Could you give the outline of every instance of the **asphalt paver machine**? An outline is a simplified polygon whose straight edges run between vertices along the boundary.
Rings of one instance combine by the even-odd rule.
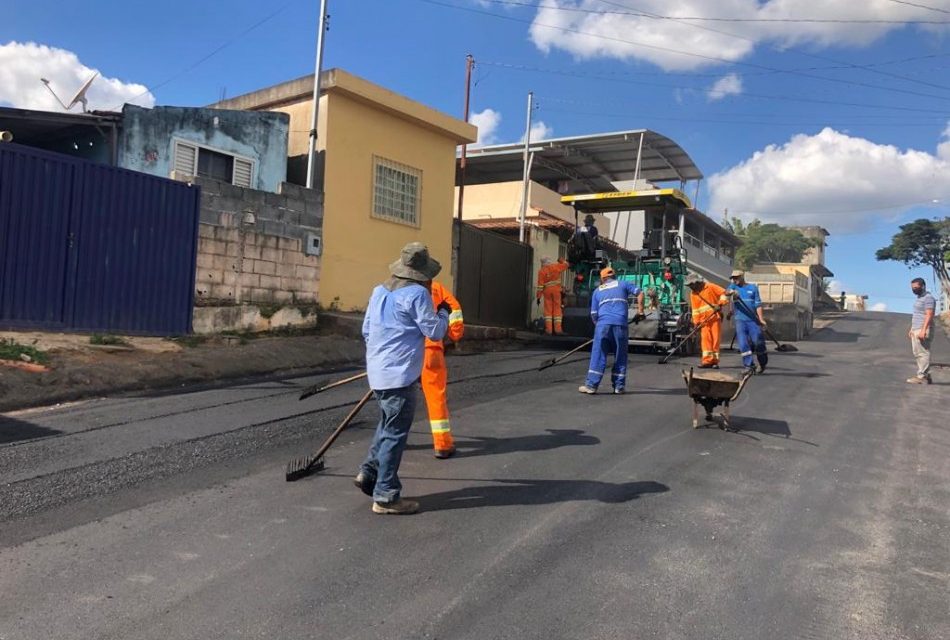
[[[590,318],[590,302],[592,293],[600,284],[600,270],[609,265],[615,270],[618,279],[635,282],[644,292],[645,319],[630,325],[630,344],[660,350],[668,350],[691,332],[691,321],[688,290],[685,285],[687,270],[686,249],[682,246],[680,226],[684,210],[690,207],[689,199],[677,189],[650,189],[639,191],[626,191],[563,196],[562,202],[573,207],[576,231],[568,246],[568,260],[571,264],[571,281],[564,294],[564,331],[574,336],[590,338],[593,334],[593,324]],[[587,229],[576,223],[591,213],[611,214],[613,237],[586,238]],[[626,251],[621,245],[641,228],[643,233],[642,249]],[[697,346],[693,339],[681,346],[684,354],[695,353]],[[619,229],[625,229],[621,243],[615,242]],[[632,320],[635,309],[632,305],[629,313]]]

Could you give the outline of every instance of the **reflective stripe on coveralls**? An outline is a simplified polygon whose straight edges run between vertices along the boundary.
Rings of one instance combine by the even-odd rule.
[[[570,266],[562,260],[557,262],[542,266],[538,274],[536,297],[540,300],[543,298],[544,306],[543,314],[545,325],[545,333],[562,333],[562,318],[561,297],[562,293],[561,276]]]
[[[445,362],[443,342],[426,340],[424,365],[421,377],[423,391],[427,407],[435,451],[451,451],[454,447],[450,426],[446,391],[447,385],[447,370]],[[460,304],[445,287],[436,281],[432,281],[431,290],[433,304],[436,308],[443,301],[447,302],[452,309],[446,336],[453,341],[461,340],[464,330],[464,320]]]
[[[720,345],[722,317],[710,301],[717,300],[720,306],[728,302],[728,298],[723,288],[711,283],[705,283],[703,289],[698,293],[690,291],[690,300],[694,326],[703,325],[700,331],[702,354],[702,365],[718,365],[720,357]]]

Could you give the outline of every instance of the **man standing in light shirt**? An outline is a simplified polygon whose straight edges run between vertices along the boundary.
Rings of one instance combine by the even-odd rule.
[[[399,259],[389,265],[392,277],[385,283],[375,288],[368,304],[362,331],[366,344],[367,378],[379,406],[380,419],[368,453],[354,481],[357,487],[373,498],[373,512],[379,514],[405,515],[415,513],[419,506],[418,502],[402,498],[398,471],[414,415],[416,403],[416,384],[422,372],[424,359],[424,339],[442,340],[447,331],[451,309],[445,300],[434,309],[430,291],[432,279],[441,271],[441,265],[429,256],[427,247],[420,243],[410,243],[403,248]]]
[[[936,307],[936,301],[933,295],[926,290],[926,281],[921,278],[915,278],[911,283],[912,290],[916,297],[913,308],[912,325],[909,334],[912,346],[912,351],[917,363],[917,374],[906,381],[912,384],[931,384],[930,365],[930,349],[932,344],[934,319]]]

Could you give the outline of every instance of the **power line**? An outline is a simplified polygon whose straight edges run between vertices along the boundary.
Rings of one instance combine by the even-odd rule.
[[[251,25],[187,67],[184,68],[178,72],[157,84],[147,87],[145,91],[125,102],[132,102],[174,81],[193,70],[231,45],[241,38],[273,19],[290,7],[297,0],[289,0],[273,12]],[[114,110],[122,107],[119,104]]]
[[[844,62],[822,55],[792,49],[796,54],[836,64],[843,64],[854,69],[863,69],[875,74],[899,79],[929,87],[950,90],[948,86],[911,78],[898,74]],[[705,26],[683,22],[681,18],[671,17],[664,17],[641,10],[646,16],[655,19],[668,19],[692,28],[703,30],[750,42],[757,46],[758,40]],[[630,9],[634,8],[611,0],[598,0],[604,4]],[[865,85],[877,87],[879,85]]]
[[[761,99],[844,106],[893,110],[923,113],[946,114],[947,110],[921,108],[826,100],[799,96],[792,96],[750,93],[742,92],[744,96]],[[654,82],[621,79],[606,77],[600,77],[590,74],[504,63],[491,62],[480,60],[479,64],[532,72],[547,73],[584,78],[606,80],[615,82],[693,91],[697,91],[697,87],[687,87]]]
[[[920,4],[915,3],[904,0],[889,0],[895,3],[914,7],[928,10],[941,13],[950,14],[950,11],[943,9]]]
[[[551,9],[568,12],[595,14],[628,15],[632,16],[651,17],[668,20],[680,20],[704,22],[755,23],[804,23],[827,24],[858,24],[935,25],[950,24],[950,20],[922,20],[866,19],[778,18],[708,17],[704,16],[678,16],[656,15],[649,16],[635,11],[600,11],[578,7],[549,6],[531,2],[522,2],[515,0],[480,0],[484,2],[501,5],[518,6],[539,9]]]
[[[835,83],[870,88],[921,97],[943,100],[950,100],[950,96],[943,96],[923,93],[837,78],[832,78],[785,69],[776,68],[754,63],[738,61],[665,47],[598,34],[561,26],[543,24],[518,18],[435,0],[416,0],[425,3],[467,12],[490,16],[498,19],[522,23],[595,38],[621,43],[628,45],[721,63],[758,69],[793,75]]]
[[[646,120],[657,120],[662,121],[745,126],[796,127],[836,127],[840,128],[851,127],[886,127],[890,128],[913,127],[940,127],[945,125],[945,121],[923,122],[839,122],[831,121],[821,122],[761,121],[742,119],[722,119],[703,117],[679,117],[629,112],[625,114],[584,111],[579,111],[554,107],[542,106],[544,112],[559,113],[584,116]],[[559,101],[555,98],[539,98],[539,102],[545,99],[553,101]]]

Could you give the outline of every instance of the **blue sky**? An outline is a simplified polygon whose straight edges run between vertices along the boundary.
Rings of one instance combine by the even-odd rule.
[[[820,4],[803,0],[681,0],[546,0],[541,11],[536,0],[331,0],[331,28],[326,41],[326,67],[338,66],[454,115],[462,113],[465,54],[476,57],[473,109],[483,123],[494,123],[490,139],[503,143],[522,137],[526,92],[534,90],[539,106],[535,116],[554,137],[648,127],[679,141],[707,177],[698,204],[719,219],[723,209],[787,223],[818,223],[830,228],[829,265],[846,291],[866,293],[892,311],[910,309],[909,278],[929,272],[874,261],[874,250],[888,243],[898,224],[915,218],[950,215],[950,143],[938,152],[950,120],[950,24],[906,24],[911,20],[950,20],[950,0],[920,1],[941,13],[889,0],[828,0]],[[33,42],[74,53],[76,60],[26,54],[21,47],[0,61],[0,102],[32,107],[45,90],[33,77],[44,73],[71,83],[70,67],[97,69],[116,82],[98,87],[100,99],[120,102],[144,92],[121,83],[145,85],[158,104],[201,105],[312,72],[317,2],[313,0],[168,1],[163,3],[88,1],[81,3],[7,0],[0,44]],[[773,22],[664,19],[655,16],[766,19]],[[787,22],[801,18],[845,21],[814,23]],[[894,24],[856,23],[852,20],[893,20]],[[708,93],[717,82],[722,93]]]

